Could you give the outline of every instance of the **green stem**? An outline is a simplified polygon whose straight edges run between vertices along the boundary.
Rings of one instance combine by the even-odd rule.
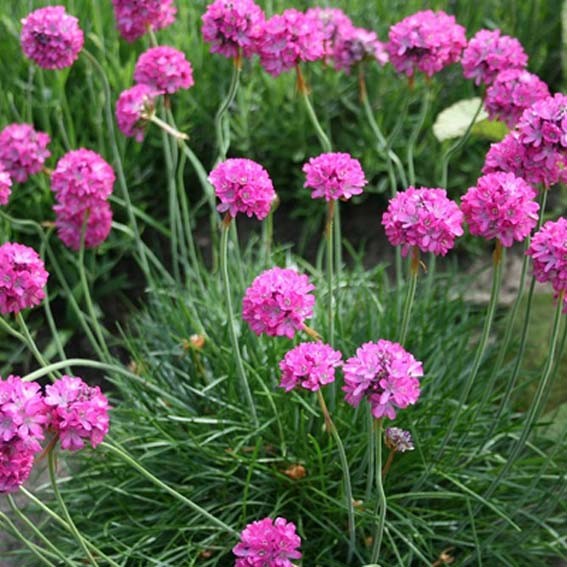
[[[366,452],[367,466],[367,473],[365,497],[366,502],[370,500],[372,493],[372,488],[374,483],[375,473],[376,438],[374,434],[374,428],[375,420],[369,405],[367,414],[368,416],[368,440]]]
[[[421,107],[417,122],[409,137],[407,149],[407,154],[408,176],[409,185],[414,186],[416,182],[414,158],[415,147],[426,118],[430,104],[430,92],[428,87],[423,95]]]
[[[20,311],[16,315],[16,319],[20,328],[25,339],[24,343],[25,343],[32,352],[38,363],[44,366],[49,364],[43,356],[36,344]]]
[[[382,419],[377,420],[376,460],[376,466],[375,470],[377,495],[376,515],[379,509],[379,515],[374,534],[373,540],[374,540],[371,558],[371,563],[377,563],[380,553],[383,537],[385,523],[387,504],[386,498],[383,485],[382,464],[382,452],[383,436],[382,432],[383,428]]]
[[[403,317],[401,327],[399,340],[398,342],[403,345],[406,340],[409,328],[409,324],[411,316],[412,307],[414,302],[419,272],[419,249],[415,247],[412,247],[412,254],[410,262],[410,274],[404,306]]]
[[[230,146],[230,127],[225,124],[225,117],[231,105],[234,101],[238,90],[241,72],[240,58],[237,57],[233,65],[231,81],[227,95],[220,106],[215,117],[215,128],[217,143],[218,156],[216,162],[218,164],[226,159],[228,150]]]
[[[327,221],[325,233],[327,244],[326,264],[327,270],[328,304],[328,340],[330,345],[334,347],[335,316],[334,311],[334,297],[333,274],[333,257],[334,253],[333,244],[333,221],[335,205],[335,201],[329,201],[328,206]]]

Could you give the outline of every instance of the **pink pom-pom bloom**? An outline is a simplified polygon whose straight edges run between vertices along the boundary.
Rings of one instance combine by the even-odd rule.
[[[63,6],[49,6],[35,10],[22,20],[21,44],[24,54],[42,68],[52,70],[65,68],[71,66],[77,58],[84,44],[84,34],[79,26],[77,18],[67,14]]]
[[[397,72],[406,74],[409,78],[418,70],[424,73],[430,77],[452,63],[458,61],[467,42],[464,28],[456,23],[455,18],[441,11],[435,12],[427,10],[411,15],[391,27],[389,33],[389,42],[386,47],[390,56],[390,60]]]
[[[156,30],[166,27],[173,23],[175,18],[176,10],[172,0],[112,0],[117,26],[120,33],[127,41],[131,42],[141,37],[147,33],[149,29]]]
[[[449,199],[445,190],[438,188],[423,188],[417,189],[410,186],[406,191],[400,192],[390,200],[387,210],[383,215],[382,222],[389,240],[393,246],[402,245],[402,254],[406,256],[411,247],[416,247],[423,252],[431,252],[436,255],[445,255],[454,245],[455,238],[463,234],[463,214],[456,203]]]
[[[333,57],[336,69],[342,70],[349,75],[354,66],[365,60],[375,60],[381,65],[385,65],[389,60],[389,56],[385,44],[379,41],[375,32],[361,28],[352,27],[343,27],[337,37],[334,46]]]
[[[501,173],[489,174],[479,178],[475,187],[471,187],[463,197],[461,207],[472,234],[487,239],[498,239],[503,247],[511,247],[515,241],[523,241],[530,233],[537,223],[539,205],[535,200],[536,192],[527,182],[511,173]]]
[[[75,451],[83,448],[87,439],[93,448],[102,442],[109,429],[109,404],[107,398],[101,391],[99,387],[89,387],[81,378],[64,375],[53,384],[46,386],[45,402],[49,408],[50,426],[57,434],[61,442],[61,449]]]
[[[298,549],[301,545],[301,540],[296,531],[296,527],[292,522],[288,522],[283,518],[279,517],[274,520],[267,518],[248,524],[241,534],[239,543],[233,548],[233,552],[236,557],[235,567],[293,567],[291,560],[301,559],[302,555]]]
[[[126,137],[134,137],[138,142],[142,142],[145,134],[145,128],[148,118],[154,111],[156,103],[156,99],[161,93],[148,85],[140,84],[132,87],[122,92],[117,100],[115,113],[119,129]]]
[[[356,356],[348,359],[343,367],[345,385],[341,388],[346,393],[345,400],[356,408],[363,398],[367,398],[371,406],[373,416],[377,418],[387,417],[393,420],[396,416],[396,408],[404,409],[411,405],[415,404],[420,394],[420,387],[419,378],[423,376],[422,363],[418,361],[399,344],[382,339],[377,342],[367,342],[357,349]]]
[[[465,78],[474,79],[475,85],[485,84],[490,86],[500,71],[512,69],[524,69],[527,64],[528,58],[520,42],[515,38],[501,34],[500,30],[480,30],[469,42],[463,53],[462,60],[462,65]]]
[[[236,58],[242,55],[249,58],[255,51],[256,43],[262,35],[265,18],[263,11],[253,0],[216,0],[207,7],[206,13],[202,17],[202,32],[204,40],[211,44],[211,52],[220,54],[229,58]]]
[[[235,217],[238,213],[243,213],[250,217],[255,215],[260,221],[268,216],[273,202],[276,197],[272,182],[266,170],[260,165],[252,160],[240,158],[233,158],[219,164],[209,175],[209,180],[221,202],[217,207],[218,211],[222,213],[227,212],[231,217]]]
[[[4,445],[0,444],[0,493],[9,493],[18,491],[19,487],[28,479],[32,469],[34,461],[34,452],[28,449],[20,443],[10,443]]]
[[[40,172],[46,159],[50,153],[46,146],[51,142],[48,134],[35,130],[30,124],[11,124],[3,129],[0,133],[0,162],[8,172],[15,182],[22,183],[26,181],[30,175]]]
[[[336,8],[315,7],[306,10],[306,16],[320,21],[323,36],[324,54],[326,58],[333,58],[335,47],[335,43],[340,40],[341,36],[350,33],[353,25],[349,17],[340,9]]]
[[[12,181],[9,172],[5,170],[4,166],[0,162],[0,205],[5,205],[8,203],[11,193]]]
[[[347,153],[325,153],[311,159],[303,167],[303,171],[306,175],[305,187],[313,189],[312,198],[323,198],[327,201],[341,199],[346,201],[354,195],[361,194],[367,181],[359,161],[353,158]]]
[[[134,78],[137,83],[148,85],[156,90],[171,94],[180,89],[189,89],[194,83],[191,63],[186,58],[184,53],[174,48],[167,46],[160,46],[151,48],[141,54],[136,64],[134,74]]]
[[[24,309],[34,307],[41,303],[45,296],[44,289],[47,283],[48,275],[43,262],[35,250],[27,246],[16,243],[6,243],[0,246],[0,314],[17,313]]]
[[[271,75],[276,76],[295,67],[301,62],[306,62],[318,60],[324,56],[324,37],[321,21],[315,17],[307,15],[294,9],[287,9],[280,15],[275,15],[265,22],[261,36],[257,44],[258,52],[262,66]]]
[[[249,325],[254,333],[258,334],[265,333],[270,336],[286,336],[291,339],[296,332],[303,329],[305,320],[312,316],[315,298],[310,292],[315,289],[306,275],[300,274],[292,269],[285,269],[277,267],[265,271],[254,279],[251,285],[246,291],[243,301],[243,318]]]
[[[511,128],[515,126],[524,111],[538,101],[550,96],[548,87],[539,77],[524,70],[512,69],[500,72],[487,91],[485,99],[485,107],[491,119],[501,119]]]
[[[339,351],[335,351],[330,345],[320,343],[301,343],[287,353],[279,365],[282,372],[280,386],[288,392],[298,386],[314,392],[319,390],[321,386],[334,382],[335,378],[335,368],[342,364],[342,355]]]

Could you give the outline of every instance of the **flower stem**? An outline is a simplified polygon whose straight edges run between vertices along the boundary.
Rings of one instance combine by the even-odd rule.
[[[373,538],[373,546],[371,558],[371,563],[377,563],[380,555],[386,516],[387,503],[383,485],[382,460],[382,429],[383,431],[382,419],[378,419],[376,426],[377,437],[376,442],[376,468],[375,472],[376,476],[377,501],[375,514],[379,514]]]
[[[393,462],[396,452],[395,450],[390,450],[390,452],[388,456],[385,464],[382,470],[382,477],[385,478],[389,471]]]
[[[240,82],[240,77],[242,68],[240,54],[234,61],[230,85],[227,95],[220,105],[215,117],[215,128],[217,143],[218,156],[216,162],[218,164],[226,159],[228,150],[230,146],[230,127],[228,123],[225,123],[225,117],[237,94]]]
[[[407,149],[407,155],[408,177],[409,185],[414,186],[416,182],[414,158],[415,147],[421,131],[424,125],[430,104],[430,91],[428,87],[423,95],[421,107],[417,122],[409,137]]]
[[[155,124],[167,134],[171,136],[177,140],[188,140],[188,135],[177,130],[161,119],[154,114],[144,117],[148,120]]]
[[[21,330],[24,338],[24,342],[32,352],[38,363],[44,366],[49,364],[43,356],[36,344],[20,311],[16,315],[16,319]]]
[[[408,284],[406,297],[404,305],[403,317],[402,322],[399,340],[398,342],[403,345],[405,343],[407,336],[411,314],[412,307],[414,302],[419,272],[419,249],[416,247],[412,247],[412,254],[410,262],[410,276]]]
[[[330,345],[334,347],[334,329],[335,325],[334,316],[334,298],[333,275],[333,257],[334,253],[333,246],[333,221],[335,206],[335,201],[332,200],[328,202],[327,219],[325,234],[327,242],[327,256],[326,260],[327,272],[328,302],[328,340]]]

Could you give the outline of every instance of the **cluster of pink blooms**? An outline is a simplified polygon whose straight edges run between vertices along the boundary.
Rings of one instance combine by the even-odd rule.
[[[167,46],[157,46],[149,49],[140,55],[135,67],[134,78],[137,83],[149,86],[160,92],[171,94],[175,93],[178,89],[189,89],[194,83],[191,63],[186,58],[184,53],[174,48]]]
[[[309,8],[306,12],[306,16],[319,22],[323,36],[323,46],[325,59],[333,59],[335,51],[335,46],[340,40],[341,36],[349,31],[349,29],[354,27],[350,19],[342,10],[337,8],[322,7],[318,7]]]
[[[0,206],[6,205],[8,202],[11,194],[12,180],[10,175],[8,171],[4,167],[0,162]]]
[[[411,15],[391,27],[389,33],[389,41],[386,47],[390,57],[390,61],[398,72],[412,77],[416,71],[420,71],[430,77],[447,66],[459,60],[461,54],[467,43],[464,28],[456,23],[455,18],[441,11],[436,12],[429,10],[425,10]]]
[[[45,298],[45,291],[48,275],[43,262],[35,250],[22,244],[8,242],[0,245],[0,314],[18,313],[22,310],[36,306]]]
[[[291,339],[295,336],[296,332],[302,330],[306,320],[312,316],[315,298],[310,292],[315,289],[306,275],[300,274],[294,270],[276,267],[265,271],[256,277],[245,293],[243,300],[243,318],[248,324],[254,333],[259,335],[264,333],[270,336],[286,336]]]
[[[156,104],[156,99],[161,93],[146,85],[142,84],[138,84],[122,92],[117,100],[115,112],[118,126],[122,133],[128,137],[134,137],[138,142],[142,142],[144,137],[147,117],[153,114]]]
[[[347,153],[325,153],[311,159],[302,167],[306,177],[305,187],[313,189],[312,198],[323,198],[327,201],[336,200],[348,200],[354,195],[361,194],[367,182],[364,172],[359,161],[353,158]]]
[[[233,218],[239,213],[245,214],[249,217],[256,216],[260,221],[268,216],[273,202],[276,197],[272,182],[267,171],[259,164],[251,160],[242,158],[232,158],[221,163],[209,174],[209,181],[213,186],[216,194],[221,202],[217,208],[220,213],[227,213]]]
[[[376,33],[367,29],[350,26],[342,29],[341,33],[337,37],[334,43],[333,59],[336,69],[341,70],[349,74],[354,66],[365,60],[375,60],[381,65],[385,65],[389,60],[389,56],[385,44],[378,40]]]
[[[401,453],[414,450],[413,440],[410,432],[396,427],[392,427],[385,430],[384,438],[386,446],[393,451]]]
[[[476,85],[482,84],[490,85],[501,71],[515,69],[524,69],[528,63],[528,58],[520,42],[515,38],[501,34],[500,30],[480,30],[470,41],[463,53],[462,60],[462,65],[465,78],[473,79]]]
[[[335,378],[335,369],[342,365],[342,354],[326,344],[318,343],[301,343],[286,353],[284,359],[280,361],[279,366],[282,373],[280,386],[288,392],[298,386],[314,392],[324,385],[334,382]]]
[[[31,124],[13,124],[7,125],[0,133],[0,163],[10,175],[13,181],[23,183],[32,175],[41,171],[46,159],[51,155],[47,147],[50,142],[49,134],[35,130]]]
[[[235,567],[293,567],[291,560],[301,559],[302,555],[299,549],[302,541],[296,532],[296,526],[283,518],[279,517],[274,520],[267,518],[248,524],[241,534],[239,543],[233,548],[233,552],[236,557]]]
[[[455,238],[463,234],[463,214],[456,203],[449,199],[445,190],[437,188],[425,188],[417,189],[410,186],[406,191],[400,192],[390,200],[387,210],[384,214],[382,220],[389,242],[395,246],[402,245],[402,254],[406,255],[412,247],[416,247],[423,252],[431,252],[436,255],[445,255],[454,245]]]
[[[21,44],[24,54],[42,68],[51,70],[60,69],[71,66],[78,56],[84,44],[84,34],[79,26],[77,18],[67,14],[63,6],[48,6],[34,11],[22,20]]]
[[[120,33],[127,41],[131,42],[143,36],[150,30],[159,30],[172,24],[175,18],[176,10],[172,0],[112,0],[117,26]]]
[[[365,397],[370,404],[373,416],[377,418],[386,417],[393,420],[396,416],[396,409],[405,409],[410,405],[415,404],[420,394],[420,385],[419,378],[423,376],[422,363],[418,361],[399,344],[381,338],[378,342],[367,342],[357,349],[355,356],[348,359],[343,366],[345,400],[356,408]]]

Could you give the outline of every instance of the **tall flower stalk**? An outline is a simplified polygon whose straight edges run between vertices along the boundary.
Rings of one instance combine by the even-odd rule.
[[[376,464],[375,468],[376,482],[376,502],[375,515],[377,519],[373,536],[373,544],[371,558],[371,563],[377,563],[379,558],[382,544],[384,531],[387,507],[387,502],[383,484],[382,461],[383,429],[382,419],[378,419],[375,423],[376,447]]]

